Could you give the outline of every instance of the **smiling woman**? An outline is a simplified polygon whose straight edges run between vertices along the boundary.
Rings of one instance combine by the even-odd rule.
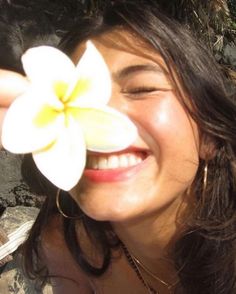
[[[144,2],[140,5],[132,1],[117,1],[102,11],[98,11],[90,17],[80,18],[71,32],[62,40],[61,49],[70,55],[76,65],[85,51],[85,43],[90,40],[103,58],[109,70],[112,84],[112,91],[108,105],[125,114],[136,126],[139,134],[130,146],[121,150],[104,153],[93,149],[88,152],[86,166],[79,183],[68,192],[58,190],[40,176],[47,198],[23,249],[26,270],[30,276],[39,279],[50,278],[55,293],[127,293],[131,294],[144,293],[185,293],[234,294],[236,289],[235,281],[236,273],[235,264],[236,168],[236,106],[226,87],[226,82],[211,57],[201,45],[196,42],[185,28],[163,14],[157,5]]]
[[[71,191],[71,195],[79,204],[86,214],[95,219],[115,221],[126,220],[139,217],[144,214],[146,218],[164,206],[183,196],[186,189],[193,180],[198,164],[198,135],[195,125],[187,114],[173,90],[169,79],[160,66],[164,67],[160,54],[151,49],[151,54],[144,46],[142,55],[136,48],[136,44],[131,47],[131,43],[135,44],[138,37],[119,30],[113,30],[108,33],[103,33],[102,37],[94,37],[93,41],[104,58],[113,78],[113,91],[109,104],[127,115],[138,127],[139,135],[135,142],[128,148],[119,153],[104,155],[100,153],[88,153],[88,162],[96,162],[98,166],[92,169],[85,169],[85,173],[78,186]],[[109,162],[115,160],[119,163],[115,169],[110,166]],[[72,55],[75,60],[80,49],[80,45],[74,51]],[[115,189],[115,195],[110,195],[111,189]],[[122,37],[126,40],[124,45],[121,40]],[[129,157],[136,159],[132,163]],[[152,54],[152,60],[148,57]],[[165,188],[170,185],[169,190]]]

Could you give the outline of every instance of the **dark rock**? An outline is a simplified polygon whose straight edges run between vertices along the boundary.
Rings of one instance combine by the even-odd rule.
[[[18,155],[14,155],[4,150],[1,150],[0,153],[0,171],[1,169],[0,178],[1,184],[7,181],[8,182],[13,183],[17,182],[21,180],[21,174],[20,170],[22,159],[22,157]]]
[[[6,206],[15,206],[17,202],[16,199],[16,195],[15,197],[14,191],[12,191],[13,187],[18,186],[21,181],[21,174],[20,169],[22,160],[20,156],[10,154],[9,152],[2,150],[0,152],[0,212],[2,212]]]
[[[38,195],[36,195],[30,191],[30,189],[27,184],[23,181],[21,173],[22,157],[18,155],[14,155],[2,149],[0,152],[0,213],[2,213],[6,207],[12,207],[20,205],[27,206],[40,207],[45,197]]]

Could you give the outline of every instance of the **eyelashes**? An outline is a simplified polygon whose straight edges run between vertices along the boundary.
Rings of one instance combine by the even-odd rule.
[[[142,87],[138,87],[130,88],[126,90],[121,91],[125,96],[131,99],[143,99],[152,94],[157,93],[158,89],[155,87],[148,87],[140,86]]]
[[[123,93],[132,94],[137,94],[148,93],[156,91],[157,91],[159,90],[155,87],[151,87],[141,86],[142,87],[137,87],[129,89],[125,91],[123,91]]]
[[[160,92],[162,91],[166,91],[168,89],[161,89],[157,87],[139,86],[141,87],[131,87],[127,89],[121,91],[121,93],[125,95],[127,97],[131,99],[144,99],[149,97],[150,96],[156,95]]]

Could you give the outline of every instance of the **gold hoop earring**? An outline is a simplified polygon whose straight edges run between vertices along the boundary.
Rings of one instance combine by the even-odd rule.
[[[58,189],[56,195],[56,205],[58,210],[63,217],[70,219],[78,219],[82,217],[80,216],[69,216],[65,214],[62,210],[60,206],[60,195],[61,189]]]
[[[208,175],[208,163],[206,163],[204,168],[203,183],[203,196],[205,196],[206,189],[207,185]]]

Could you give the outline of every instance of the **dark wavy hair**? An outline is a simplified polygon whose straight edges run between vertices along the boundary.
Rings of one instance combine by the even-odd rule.
[[[199,128],[201,144],[214,144],[214,156],[205,159],[201,159],[195,179],[191,186],[191,192],[195,199],[196,204],[190,218],[186,218],[186,230],[176,243],[172,253],[179,276],[181,287],[181,293],[203,294],[232,294],[236,292],[235,280],[236,276],[235,264],[236,256],[236,115],[235,88],[223,75],[212,57],[203,46],[196,41],[185,27],[174,20],[167,17],[156,4],[138,1],[113,1],[113,4],[86,17],[81,17],[76,21],[74,29],[62,40],[61,47],[70,54],[79,43],[117,28],[131,31],[150,45],[162,56],[167,66],[173,84],[183,104]],[[85,215],[67,193],[63,191],[62,200],[63,209],[68,215],[81,214],[80,220],[68,219],[63,220],[65,241],[72,255],[78,264],[87,274],[99,277],[106,271],[111,261],[111,251],[119,245],[119,239],[113,234],[109,222],[96,221]],[[32,188],[44,193],[47,197],[23,249],[25,268],[30,277],[38,278],[45,274],[40,259],[39,249],[37,240],[52,216],[58,214],[55,202],[56,189],[34,168],[30,157],[26,157],[23,167],[24,174],[27,181],[31,183]],[[97,267],[89,263],[81,249],[79,241],[76,237],[75,223],[79,221],[82,223],[89,237],[102,248],[103,260],[101,267]],[[203,190],[203,176],[205,163],[208,162],[208,176],[206,190]],[[188,97],[188,103],[181,97],[182,92]]]
[[[57,46],[62,36],[73,26],[74,18],[83,14],[83,6],[81,2],[74,0],[43,0],[39,1],[35,0],[13,0],[9,1],[5,0],[0,0],[0,64],[1,68],[13,70],[23,74],[23,68],[21,62],[21,56],[28,48],[43,45]]]

